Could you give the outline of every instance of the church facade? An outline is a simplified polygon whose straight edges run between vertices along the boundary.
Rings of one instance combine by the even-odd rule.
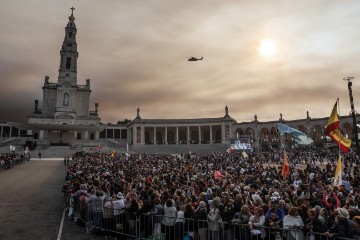
[[[49,82],[49,76],[45,77],[44,83],[42,88],[43,92],[42,108],[38,108],[38,100],[35,100],[35,107],[33,113],[29,115],[26,123],[14,125],[21,129],[27,129],[27,136],[33,136],[37,139],[45,139],[51,143],[66,144],[72,145],[75,140],[99,140],[99,133],[105,128],[100,123],[100,119],[98,115],[98,103],[95,103],[95,110],[90,112],[89,107],[91,90],[90,85],[90,79],[86,79],[86,83],[82,85],[78,84],[77,75],[77,67],[78,55],[76,38],[77,30],[73,13],[74,8],[72,8],[72,13],[65,28],[65,35],[60,52],[60,62],[58,78],[56,82]]]

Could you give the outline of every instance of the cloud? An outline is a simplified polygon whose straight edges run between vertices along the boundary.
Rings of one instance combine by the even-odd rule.
[[[0,11],[0,78],[3,90],[0,96],[0,121],[7,121],[25,119],[33,110],[33,101],[38,98],[42,104],[42,87],[45,75],[49,75],[51,83],[57,81],[61,47],[71,6],[75,7],[74,15],[77,28],[78,58],[78,84],[85,84],[85,79],[91,79],[91,98],[90,109],[94,109],[94,103],[99,101],[99,112],[103,122],[112,122],[136,116],[136,108],[140,106],[142,118],[187,118],[220,117],[224,115],[224,107],[228,104],[230,115],[239,121],[251,121],[256,113],[260,121],[277,120],[281,111],[285,119],[305,118],[308,110],[312,117],[327,117],[335,99],[340,96],[341,108],[345,114],[349,111],[347,84],[341,79],[348,76],[359,77],[358,66],[360,55],[358,23],[360,18],[357,12],[360,3],[353,1],[342,3],[323,1],[310,2],[278,1],[265,2],[223,1],[182,1],[178,0],[162,1],[87,1],[83,0],[75,1],[27,1],[4,2]],[[272,39],[278,46],[278,53],[272,59],[263,59],[258,52],[258,45],[264,39]],[[203,61],[187,62],[189,56],[204,57]],[[356,107],[356,94],[360,89],[355,79],[353,86]]]

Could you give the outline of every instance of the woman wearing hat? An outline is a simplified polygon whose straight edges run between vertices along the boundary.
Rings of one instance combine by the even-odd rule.
[[[114,216],[116,225],[116,230],[118,231],[122,231],[125,224],[125,205],[124,196],[121,192],[117,192],[119,193],[115,196],[116,198],[117,199],[113,201]]]
[[[347,238],[349,234],[349,231],[351,226],[348,226],[352,223],[349,223],[348,218],[349,220],[349,213],[347,209],[343,208],[337,208],[334,213],[335,215],[335,221],[331,228],[325,232],[325,236],[327,237],[334,238]]]

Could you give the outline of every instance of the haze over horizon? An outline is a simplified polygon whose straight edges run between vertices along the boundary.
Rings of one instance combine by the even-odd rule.
[[[350,105],[347,84],[342,78],[353,77],[353,90],[355,109],[359,109],[360,85],[359,63],[360,59],[360,34],[358,30],[360,1],[292,1],[282,0],[260,1],[240,1],[232,0],[216,1],[200,0],[194,1],[174,0],[130,1],[120,0],[94,1],[76,0],[48,1],[44,0],[28,1],[23,0],[13,1],[0,0],[0,79],[2,84],[0,98],[0,121],[25,121],[27,116],[33,112],[35,99],[39,99],[39,109],[42,105],[42,88],[45,76],[50,76],[50,82],[57,82],[61,46],[64,39],[65,29],[73,5],[77,29],[78,61],[78,84],[85,84],[85,79],[91,78],[91,99],[90,110],[95,110],[94,103],[99,102],[99,115],[103,123],[113,123],[125,119],[135,119],[138,106],[142,118],[166,119],[213,118],[224,116],[225,105],[229,106],[229,115],[239,122],[252,121],[256,114],[259,121],[277,121],[281,114],[285,120],[305,119],[307,110],[312,118],[329,117],[336,99],[340,97],[340,115],[349,115]],[[187,57],[204,57],[203,61],[189,62]]]

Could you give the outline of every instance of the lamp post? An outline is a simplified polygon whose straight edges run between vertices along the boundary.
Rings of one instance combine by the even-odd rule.
[[[360,149],[359,142],[357,134],[357,126],[355,112],[353,99],[352,90],[352,79],[353,81],[354,77],[348,77],[343,79],[344,81],[348,81],[349,99],[350,97],[351,110],[353,122],[353,138],[352,140],[356,142],[356,148],[357,154],[360,154]]]

